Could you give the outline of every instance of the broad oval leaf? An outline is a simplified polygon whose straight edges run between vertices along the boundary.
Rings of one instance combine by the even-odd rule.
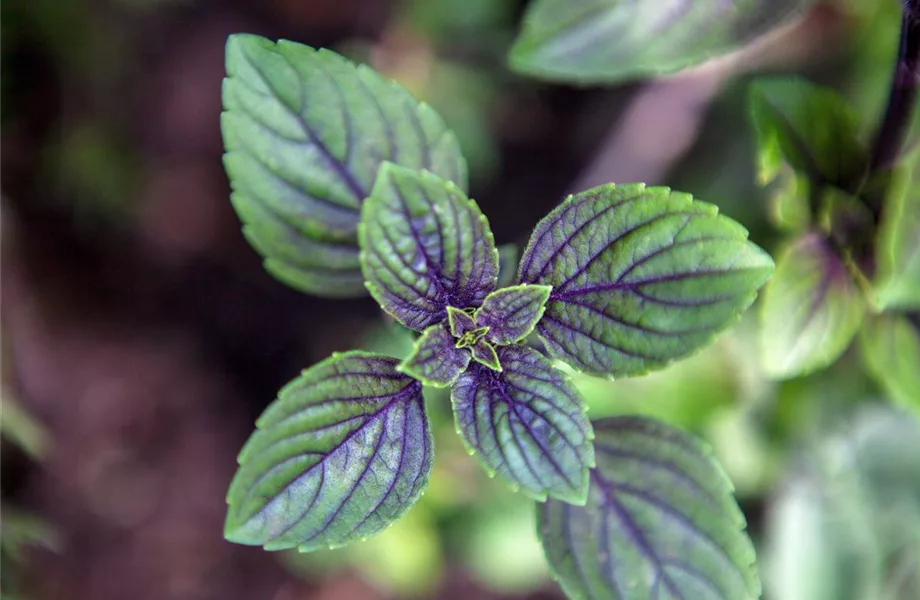
[[[522,284],[508,287],[493,292],[486,297],[482,305],[477,311],[475,317],[477,327],[488,327],[487,339],[494,344],[507,345],[521,340],[531,333],[543,314],[546,302],[552,289],[551,286]]]
[[[547,79],[588,83],[608,83],[655,74],[669,73],[700,63],[709,58],[732,50],[783,22],[813,2],[809,0],[660,0],[652,1],[623,0],[536,0],[530,4],[524,19],[523,28],[510,53],[510,66],[521,73]]]
[[[779,176],[785,162],[815,185],[831,184],[849,190],[862,180],[868,165],[868,156],[859,138],[859,117],[843,97],[832,90],[815,85],[802,78],[794,77],[762,78],[751,85],[750,96],[750,112],[757,136],[760,178],[765,184]]]
[[[371,195],[364,204],[359,232],[362,268],[370,293],[386,312],[409,328],[420,331],[447,318],[447,307],[477,307],[495,287],[498,273],[498,255],[487,220],[473,201],[468,199],[456,185],[426,171],[417,171],[386,163],[381,169]]]
[[[245,235],[264,258],[267,270],[292,287],[317,295],[339,297],[365,294],[358,257],[356,233],[362,201],[370,192],[382,161],[391,161],[410,168],[427,169],[462,187],[466,186],[466,165],[454,136],[433,109],[416,101],[404,88],[328,50],[313,48],[285,40],[274,43],[257,35],[239,34],[228,37],[221,126],[226,152],[224,160],[233,190],[232,201],[244,225]]]
[[[769,255],[747,240],[747,231],[735,221],[718,214],[718,208],[665,188],[633,184],[621,186],[605,185],[568,198],[538,224],[522,257],[519,278],[524,282],[549,285],[553,288],[537,330],[550,354],[579,370],[596,375],[626,376],[645,373],[688,355],[710,343],[716,334],[736,321],[774,270]]]
[[[399,365],[398,370],[428,385],[436,387],[445,387],[452,384],[466,368],[471,358],[470,350],[456,347],[456,341],[443,323],[427,328],[416,342],[410,355]]]
[[[551,571],[571,600],[624,600],[677,599],[752,600],[759,597],[761,586],[753,567],[755,556],[753,547],[744,530],[745,520],[732,496],[733,486],[706,446],[678,430],[651,419],[639,417],[617,417],[594,422],[597,466],[592,471],[587,503],[582,508],[552,499],[537,508],[538,531]]]
[[[337,354],[307,370],[281,390],[278,398],[259,418],[256,430],[239,455],[240,466],[227,495],[229,507],[224,534],[229,541],[275,550],[297,547],[302,551],[339,546],[377,533],[399,518],[415,502],[425,486],[432,462],[432,440],[421,394],[421,384],[396,370],[398,360],[363,352]]]
[[[774,378],[788,378],[805,374],[830,365],[846,350],[860,327],[866,308],[863,296],[840,259],[819,234],[809,233],[802,237],[780,254],[775,275],[764,291],[761,318],[761,352],[764,368]]]
[[[863,359],[869,371],[892,399],[913,410],[920,416],[920,335],[919,326],[913,324],[908,317],[895,314],[883,314],[867,318],[859,333],[859,345]]]
[[[517,345],[498,347],[497,354],[503,369],[500,373],[474,362],[455,384],[451,395],[457,429],[469,449],[475,452],[487,470],[520,487],[527,494],[541,501],[549,496],[576,503],[583,503],[588,486],[588,468],[594,464],[591,425],[584,413],[583,400],[564,374],[553,368],[548,360],[532,349]]]

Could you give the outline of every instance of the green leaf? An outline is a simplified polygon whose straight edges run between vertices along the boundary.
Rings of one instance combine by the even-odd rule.
[[[265,260],[266,268],[285,283],[312,294],[335,297],[356,296],[365,294],[358,256],[356,232],[363,200],[369,194],[382,161],[391,161],[409,168],[430,170],[462,187],[466,185],[466,165],[454,136],[431,108],[414,100],[402,87],[384,79],[365,66],[359,66],[330,51],[281,40],[277,44],[256,35],[238,34],[228,37],[221,126],[226,150],[224,160],[233,190],[232,202],[244,224],[244,234]]]
[[[631,376],[658,369],[709,344],[718,333],[734,323],[755,298],[757,291],[772,274],[773,263],[768,254],[747,240],[747,231],[735,221],[718,214],[718,208],[667,188],[633,184],[621,186],[605,185],[568,198],[537,225],[520,263],[520,281],[548,285],[553,288],[537,330],[551,356],[593,375]]]
[[[264,546],[267,551],[297,547],[302,551],[339,546],[376,534],[404,514],[424,490],[432,462],[432,441],[421,393],[421,384],[396,371],[398,360],[362,352],[339,353],[307,370],[281,390],[278,398],[259,418],[256,430],[239,455],[240,466],[227,495],[229,507],[225,528],[226,539],[243,544]]]
[[[833,90],[817,86],[801,78],[778,77],[761,79],[752,84],[750,95],[750,109],[757,137],[759,161],[759,177],[764,184],[776,179],[785,162],[816,184],[831,184],[850,191],[864,176],[867,166],[867,154],[859,139],[859,117],[843,98]]]
[[[876,239],[876,250],[878,269],[875,286],[879,308],[884,309],[894,308],[920,310],[920,162],[913,167],[914,173],[901,172],[896,174],[883,211],[878,235]]]
[[[830,365],[846,350],[859,328],[866,308],[864,299],[842,262],[819,234],[811,233],[800,238],[783,252],[778,259],[776,273],[764,291],[761,319],[761,349],[764,366],[768,374],[776,378],[788,378],[809,373]]]
[[[489,328],[487,338],[490,342],[500,345],[507,345],[521,340],[531,333],[544,312],[546,302],[552,289],[551,286],[523,284],[504,288],[489,294],[475,314],[476,326]]]
[[[387,163],[381,169],[371,195],[364,203],[359,235],[362,252],[362,268],[370,293],[386,312],[408,327],[420,331],[447,318],[447,307],[478,307],[495,285],[498,273],[498,256],[487,220],[473,201],[468,199],[457,186],[425,171],[419,172]]]
[[[399,365],[398,370],[428,385],[436,387],[445,387],[453,384],[462,372],[466,369],[471,357],[470,352],[456,346],[454,338],[443,324],[438,324],[427,328],[415,343],[412,353]]]
[[[884,314],[867,318],[860,331],[859,345],[863,359],[869,371],[892,399],[915,411],[920,415],[920,329],[920,324],[914,325],[907,317],[893,314]]]
[[[524,74],[547,79],[587,83],[607,83],[676,71],[702,62],[711,57],[730,51],[788,19],[814,0],[671,0],[661,2],[628,0],[534,0],[525,14],[522,31],[512,47],[509,59],[511,68]]]
[[[472,315],[467,311],[448,306],[447,308],[448,320],[450,331],[453,337],[458,338],[462,338],[466,333],[476,329],[476,324]]]
[[[526,494],[540,500],[550,496],[560,498],[568,502],[583,503],[588,486],[588,469],[594,462],[591,425],[585,415],[582,401],[573,385],[548,360],[532,349],[517,345],[500,347],[497,351],[503,369],[500,373],[478,364],[472,364],[456,383],[451,394],[457,429],[469,449],[476,452],[487,470],[520,487]]]
[[[494,371],[501,372],[503,369],[495,349],[492,345],[488,343],[484,337],[479,339],[473,344],[469,346],[472,355],[472,359],[476,362],[485,366]]]
[[[551,570],[571,600],[642,600],[672,598],[676,599],[751,600],[760,597],[761,585],[753,567],[755,550],[744,530],[745,518],[732,497],[732,484],[704,444],[662,423],[647,418],[625,417],[595,421],[597,465],[591,472],[587,502],[582,508],[553,499],[538,507],[538,530]]]

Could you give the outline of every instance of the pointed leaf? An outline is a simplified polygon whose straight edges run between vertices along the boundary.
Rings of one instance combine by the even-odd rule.
[[[516,286],[503,288],[488,295],[475,315],[477,327],[489,327],[487,338],[490,342],[500,345],[506,345],[521,340],[531,333],[543,314],[546,302],[552,289],[550,286],[521,284]]]
[[[884,314],[866,319],[860,331],[859,344],[864,362],[870,372],[892,399],[913,410],[920,416],[920,324],[915,325],[907,317],[893,314]]]
[[[662,423],[642,417],[620,417],[595,422],[597,466],[592,471],[587,503],[581,508],[553,499],[538,507],[538,530],[551,570],[571,600],[624,600],[675,599],[752,600],[760,597],[760,583],[753,568],[755,550],[744,530],[745,519],[732,497],[732,484],[704,444]]]
[[[521,488],[525,493],[540,500],[550,496],[577,503],[583,503],[587,489],[587,470],[594,462],[591,425],[584,414],[583,403],[576,389],[561,372],[553,368],[550,362],[534,350],[518,345],[499,347],[498,356],[504,370],[500,373],[478,364],[472,364],[456,383],[451,394],[457,428],[468,447],[477,453],[485,468]]]
[[[753,301],[757,291],[772,274],[773,264],[769,255],[747,240],[747,231],[736,222],[718,214],[716,207],[665,188],[635,184],[619,186],[605,185],[568,198],[537,225],[520,263],[520,281],[553,286],[538,331],[551,355],[582,371],[599,375],[627,376],[644,373],[686,356],[711,342],[717,333],[730,326]]]
[[[362,267],[370,293],[386,312],[408,327],[420,331],[445,319],[447,306],[461,307],[478,306],[494,287],[498,273],[498,256],[487,220],[473,201],[468,199],[457,186],[427,172],[418,172],[391,164],[382,167],[370,197],[365,201],[359,235],[362,252]]]
[[[241,544],[262,545],[269,550],[298,547],[303,551],[342,545],[377,533],[399,518],[415,502],[426,484],[432,461],[432,441],[421,395],[421,384],[396,371],[398,360],[362,352],[338,354],[308,369],[282,389],[277,400],[269,406],[257,422],[257,429],[239,455],[240,466],[228,493],[229,507],[225,529],[227,539]]]
[[[455,138],[432,108],[417,102],[401,87],[376,75],[370,68],[354,64],[331,51],[314,48],[283,40],[276,44],[256,35],[238,34],[228,38],[221,124],[226,151],[225,164],[233,190],[232,202],[244,224],[245,235],[265,260],[266,268],[286,284],[320,296],[357,296],[365,294],[358,257],[356,233],[362,200],[369,194],[382,161],[392,161],[410,168],[427,169],[462,187],[466,185],[466,166]]]
[[[843,97],[832,90],[815,85],[802,78],[779,77],[760,79],[751,86],[750,109],[757,136],[761,181],[765,183],[773,180],[780,172],[784,163],[788,162],[794,170],[805,175],[816,184],[831,184],[849,190],[864,176],[867,165],[867,154],[859,139],[859,117]]]
[[[914,172],[897,173],[884,209],[876,242],[878,269],[876,285],[879,307],[920,310],[920,152],[908,164]]]
[[[412,353],[399,365],[398,370],[418,380],[427,385],[438,387],[445,387],[452,384],[466,368],[470,360],[471,356],[468,350],[457,348],[455,339],[443,324],[428,327],[415,343]]]
[[[484,339],[486,338],[481,338],[474,344],[469,347],[472,355],[472,359],[478,363],[483,365],[494,371],[502,372],[502,367],[495,348]]]
[[[769,375],[778,378],[787,378],[808,373],[830,365],[846,350],[859,328],[865,311],[865,300],[840,260],[820,235],[812,233],[804,236],[784,251],[777,260],[776,274],[765,289],[762,308],[761,349],[764,366]]]
[[[528,75],[554,80],[594,83],[613,82],[655,74],[673,72],[702,62],[710,57],[730,51],[781,23],[811,4],[814,0],[668,0],[648,1],[626,0],[536,0],[530,4],[524,19],[523,28],[511,51],[509,62],[512,69]]]
[[[472,315],[468,312],[448,305],[447,309],[450,331],[453,337],[457,338],[461,338],[468,332],[476,329],[476,324]]]

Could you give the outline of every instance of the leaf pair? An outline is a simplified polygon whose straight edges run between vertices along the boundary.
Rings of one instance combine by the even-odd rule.
[[[329,297],[351,297],[365,294],[356,233],[362,205],[376,180],[380,165],[386,161],[410,168],[428,170],[463,187],[467,177],[465,162],[455,137],[435,111],[411,97],[406,90],[364,66],[358,66],[335,53],[283,40],[276,44],[256,35],[238,34],[228,38],[221,124],[226,151],[224,161],[233,189],[232,202],[244,224],[244,233],[255,249],[264,257],[266,269],[284,283],[312,294]]]

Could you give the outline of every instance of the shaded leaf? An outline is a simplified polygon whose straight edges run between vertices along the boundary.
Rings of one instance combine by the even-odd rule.
[[[747,239],[747,231],[732,219],[719,215],[716,207],[665,188],[632,184],[623,186],[605,185],[568,198],[537,225],[520,263],[520,280],[553,286],[543,317],[536,329],[552,356],[590,374],[621,376],[642,374],[690,354],[711,342],[717,333],[731,325],[756,297],[756,293],[773,271],[772,259]]]
[[[830,365],[846,350],[859,328],[865,311],[865,300],[839,258],[820,235],[811,233],[802,237],[784,251],[778,259],[776,273],[764,291],[761,319],[761,350],[764,367],[769,375],[778,378],[787,378],[808,373]]]
[[[453,383],[466,368],[471,358],[469,351],[456,347],[455,339],[443,324],[428,327],[415,343],[412,353],[399,365],[398,370],[418,380],[427,385],[438,387],[445,387]]]
[[[522,30],[511,50],[509,62],[512,69],[525,74],[547,79],[588,83],[615,82],[649,75],[674,72],[735,48],[783,22],[810,4],[814,0],[663,0],[659,2],[627,0],[534,0],[524,17]]]
[[[750,109],[757,137],[760,180],[766,184],[777,177],[786,161],[796,171],[805,175],[815,184],[831,184],[849,190],[862,179],[867,167],[867,153],[859,139],[859,117],[844,98],[832,90],[815,85],[802,78],[778,77],[760,79],[751,86]]]
[[[296,547],[303,551],[339,546],[374,534],[395,521],[415,502],[426,484],[432,461],[432,442],[421,394],[421,384],[396,370],[397,360],[362,352],[337,354],[305,371],[281,390],[278,399],[258,418],[257,429],[239,454],[240,467],[227,494],[229,509],[224,533],[228,540],[243,544],[263,545],[268,551]]]
[[[587,503],[581,508],[553,499],[538,507],[538,531],[552,572],[571,600],[608,600],[691,599],[746,600],[759,598],[761,586],[753,567],[755,556],[751,541],[743,530],[746,522],[732,495],[732,485],[705,445],[675,429],[654,420],[638,417],[619,417],[594,422],[597,466],[592,469]]]
[[[502,366],[494,347],[483,337],[478,340],[473,344],[469,346],[473,360],[495,371],[503,371]]]
[[[362,252],[362,268],[370,293],[386,312],[408,327],[420,331],[447,318],[447,306],[461,307],[478,306],[494,288],[498,273],[498,256],[487,220],[473,201],[468,199],[457,186],[427,172],[418,172],[387,163],[381,169],[371,195],[364,204],[359,235]]]
[[[233,188],[232,202],[244,224],[245,235],[264,258],[266,269],[290,286],[321,296],[357,296],[365,294],[358,257],[356,233],[362,201],[369,194],[382,161],[392,161],[410,168],[430,170],[462,187],[466,185],[466,166],[455,138],[432,108],[415,101],[403,88],[380,77],[368,67],[356,65],[333,52],[282,40],[277,43],[255,35],[235,34],[227,42],[221,127],[227,153],[223,159]]]
[[[521,284],[516,286],[503,288],[488,295],[475,315],[477,327],[489,327],[487,339],[495,344],[506,345],[521,340],[531,333],[543,314],[546,302],[552,289],[550,286]]]
[[[451,395],[458,432],[471,450],[475,451],[486,469],[499,475],[533,497],[542,500],[550,496],[577,503],[584,502],[588,481],[588,469],[594,462],[591,425],[584,414],[582,401],[577,391],[561,372],[553,368],[550,362],[534,350],[518,345],[499,347],[497,353],[503,369],[500,373],[474,363],[457,381]]]
[[[905,316],[893,314],[884,314],[867,318],[860,331],[859,344],[864,362],[870,372],[892,399],[915,411],[920,415],[920,324],[915,325]]]

